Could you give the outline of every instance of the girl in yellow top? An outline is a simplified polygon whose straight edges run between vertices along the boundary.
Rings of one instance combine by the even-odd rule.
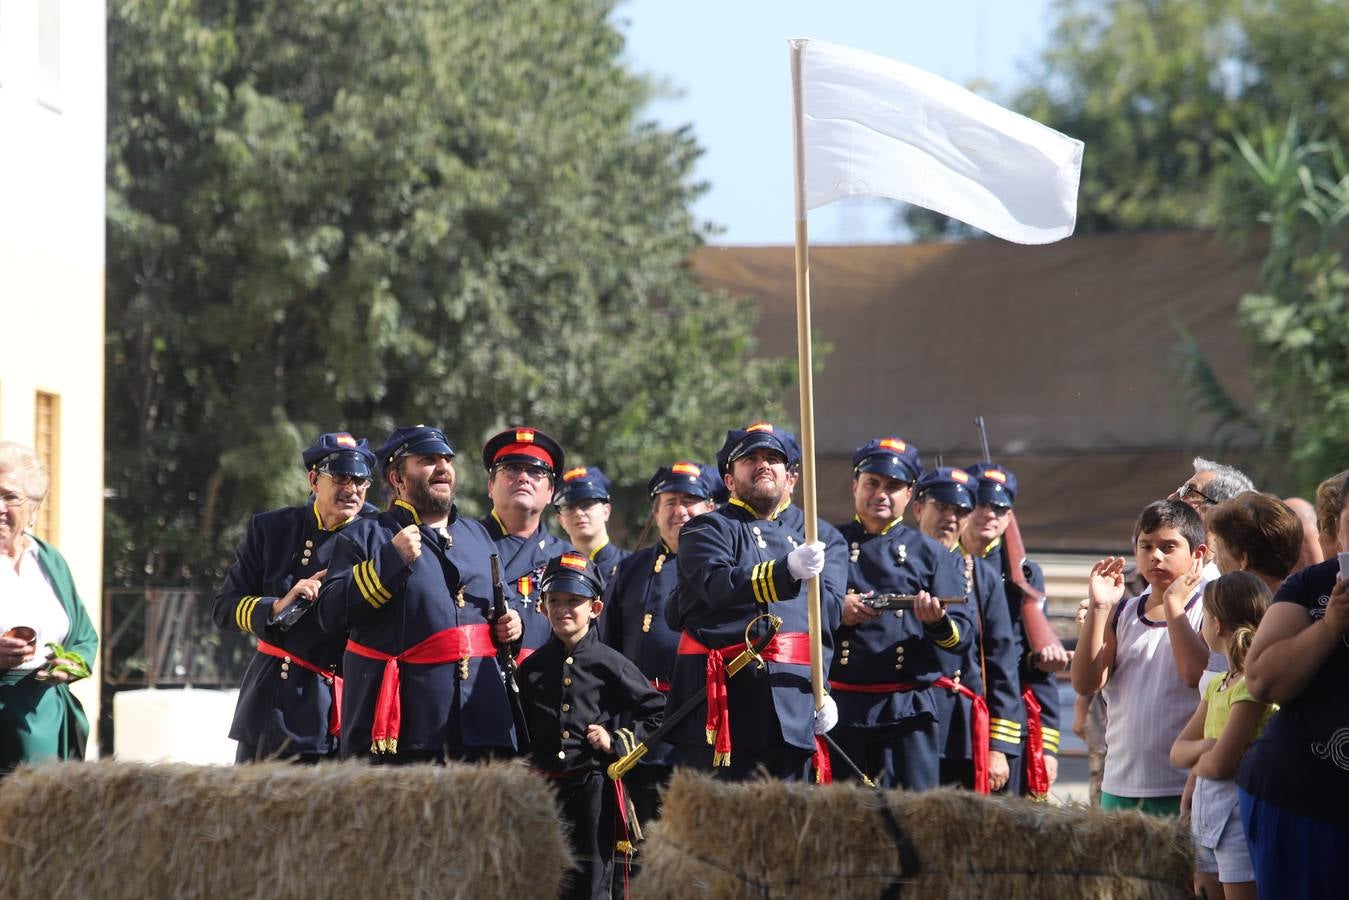
[[[1240,818],[1234,776],[1241,758],[1276,708],[1255,701],[1246,688],[1244,673],[1246,653],[1272,596],[1264,581],[1247,571],[1233,571],[1206,585],[1203,597],[1202,635],[1212,651],[1225,653],[1229,670],[1205,684],[1197,709],[1173,745],[1169,758],[1176,768],[1190,768],[1198,775],[1191,817],[1191,828],[1196,846],[1196,893],[1206,889],[1208,897],[1256,899],[1254,875]]]

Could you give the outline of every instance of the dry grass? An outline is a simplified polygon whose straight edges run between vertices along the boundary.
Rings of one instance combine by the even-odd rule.
[[[1104,898],[1182,898],[1192,868],[1190,834],[1180,823],[1133,813],[1107,813],[1083,807],[1060,808],[1013,798],[988,798],[950,789],[925,793],[887,792],[883,799],[873,790],[845,783],[824,787],[768,781],[728,785],[690,772],[677,772],[665,797],[662,820],[651,829],[634,895],[643,898],[883,897],[901,872],[897,852],[878,812],[886,802],[918,852],[922,871],[902,888],[900,896],[942,898]]]
[[[272,763],[233,768],[172,765],[149,766],[101,762],[90,764],[51,764],[20,770],[0,783],[0,882],[29,896],[123,898],[282,898],[354,896],[409,898],[552,896],[571,861],[550,785],[518,763],[382,768],[351,764],[304,767]]]

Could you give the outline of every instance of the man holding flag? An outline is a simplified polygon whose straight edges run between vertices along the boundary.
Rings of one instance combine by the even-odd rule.
[[[794,435],[763,421],[729,433],[716,459],[731,498],[725,506],[690,520],[679,533],[678,588],[666,608],[667,625],[681,634],[667,706],[673,710],[701,691],[707,690],[706,716],[688,715],[668,734],[679,764],[710,770],[728,780],[746,780],[760,770],[790,781],[806,779],[818,736],[834,724],[837,714],[830,699],[818,711],[812,697],[806,580],[820,575],[825,647],[839,621],[846,578],[846,549],[838,532],[826,524],[820,526],[822,541],[807,543],[804,514],[790,503],[802,455]],[[762,615],[780,616],[782,627],[761,655],[765,666],[749,665],[728,679],[725,664],[762,633]]]

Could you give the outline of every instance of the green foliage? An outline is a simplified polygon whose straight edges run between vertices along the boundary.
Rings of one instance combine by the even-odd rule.
[[[1052,32],[1039,61],[1028,71],[1028,85],[1010,98],[1013,109],[1085,142],[1077,233],[1166,228],[1212,227],[1218,222],[1227,162],[1223,147],[1232,132],[1254,132],[1264,120],[1294,115],[1307,122],[1325,122],[1326,136],[1345,139],[1349,124],[1349,5],[1340,0],[1055,0]],[[957,235],[959,227],[916,211],[907,218],[922,236]]]
[[[250,512],[304,500],[298,452],[321,431],[345,428],[379,442],[394,424],[441,422],[460,450],[461,501],[472,507],[484,489],[476,450],[495,429],[524,421],[556,434],[577,462],[603,464],[617,483],[642,484],[656,465],[678,456],[710,457],[723,429],[778,410],[793,371],[785,360],[752,360],[754,316],[749,302],[706,293],[693,280],[686,261],[702,238],[688,209],[701,188],[690,181],[697,147],[688,131],[667,132],[638,118],[650,86],[618,65],[623,39],[607,21],[611,3],[592,0],[114,0],[109,7],[108,389],[109,581],[215,585]]]
[[[1289,462],[1289,479],[1296,490],[1309,494],[1320,480],[1344,468],[1349,458],[1349,308],[1346,304],[1349,273],[1342,265],[1343,225],[1349,214],[1349,168],[1337,140],[1304,140],[1294,120],[1283,128],[1263,127],[1253,140],[1238,134],[1232,146],[1233,176],[1223,219],[1233,233],[1246,234],[1254,222],[1267,226],[1269,245],[1260,273],[1260,291],[1241,298],[1238,321],[1253,349],[1252,379],[1257,403],[1255,419],[1267,451]]]

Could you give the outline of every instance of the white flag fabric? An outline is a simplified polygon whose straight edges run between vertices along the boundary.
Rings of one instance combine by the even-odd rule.
[[[950,82],[915,67],[866,52],[811,39],[792,40],[800,49],[806,209],[813,209],[848,196],[884,196],[934,210],[1009,241],[1028,244],[1050,243],[1072,235],[1075,223],[1083,143],[986,100]]]

